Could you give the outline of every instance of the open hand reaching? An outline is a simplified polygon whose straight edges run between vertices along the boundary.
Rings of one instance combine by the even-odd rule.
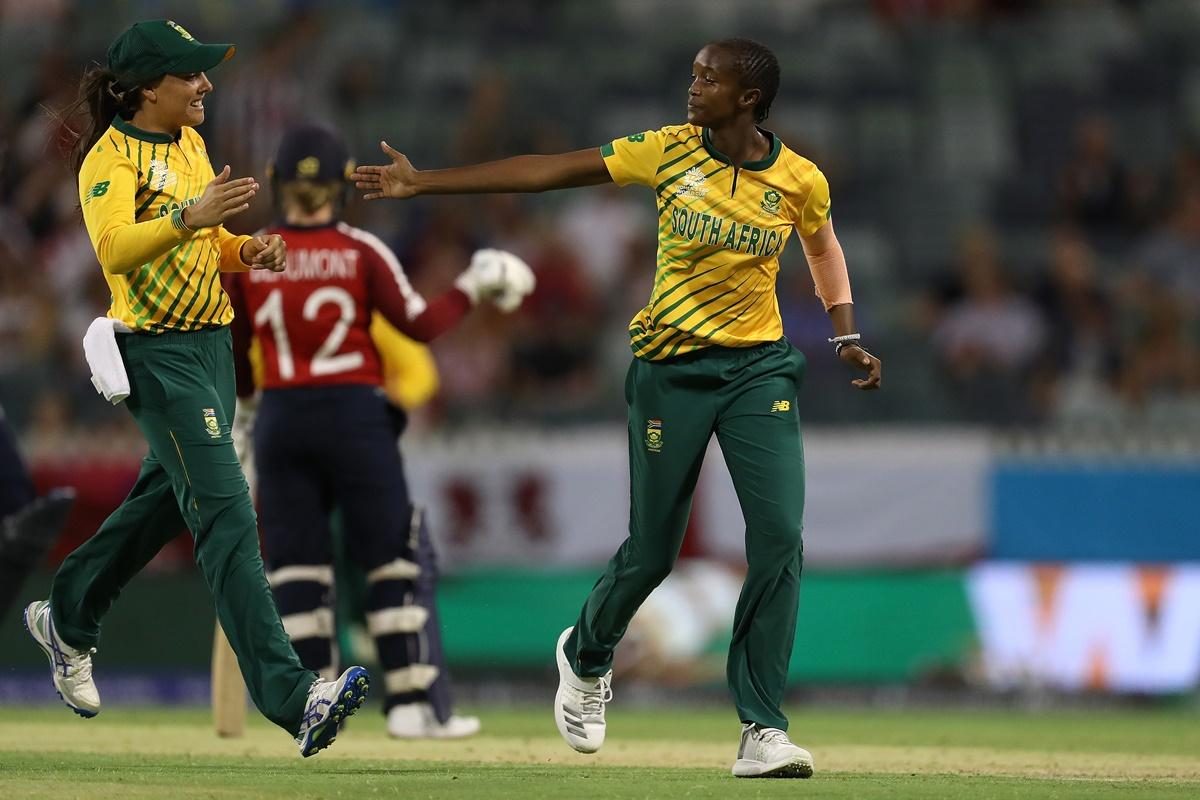
[[[418,191],[414,181],[417,173],[405,155],[394,149],[384,141],[380,143],[382,150],[393,162],[385,166],[375,166],[367,165],[357,167],[352,176],[356,187],[365,191],[364,199],[371,200],[386,198],[406,198],[416,195]]]

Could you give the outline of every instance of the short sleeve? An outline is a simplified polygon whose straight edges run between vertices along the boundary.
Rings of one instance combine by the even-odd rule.
[[[639,184],[653,187],[657,184],[656,175],[662,159],[664,150],[664,138],[661,131],[646,131],[617,139],[601,147],[601,152],[606,166],[614,182],[620,185]]]
[[[796,224],[797,230],[801,236],[809,236],[815,233],[831,218],[831,204],[829,186],[826,178],[820,170],[814,168],[813,183]]]

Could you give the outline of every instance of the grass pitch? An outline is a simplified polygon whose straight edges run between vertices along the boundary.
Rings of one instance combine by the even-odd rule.
[[[602,752],[591,757],[574,753],[561,742],[547,710],[482,709],[484,734],[461,742],[400,742],[387,739],[376,708],[354,718],[332,749],[302,760],[288,737],[251,712],[246,735],[240,739],[218,740],[206,710],[150,710],[113,707],[91,721],[78,719],[62,706],[0,710],[0,797],[105,800],[109,798],[472,798],[723,798],[797,796],[820,798],[1200,798],[1200,720],[1195,710],[1028,712],[961,710],[802,710],[792,715],[792,738],[813,751],[817,773],[808,781],[739,780],[729,776],[739,729],[728,710],[632,710],[618,705],[609,708],[609,738]]]

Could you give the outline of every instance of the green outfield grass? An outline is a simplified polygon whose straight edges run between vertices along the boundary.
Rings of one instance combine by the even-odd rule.
[[[729,776],[739,730],[727,711],[669,710],[642,711],[611,707],[609,739],[602,753],[590,757],[572,753],[559,739],[546,710],[481,709],[485,734],[460,743],[405,743],[388,740],[377,712],[355,719],[332,748],[311,759],[300,759],[287,736],[254,715],[243,738],[226,741],[214,736],[207,711],[110,709],[94,720],[79,720],[62,707],[0,709],[0,797],[9,798],[299,798],[656,798],[723,798],[797,796],[824,798],[1200,798],[1200,714],[1196,710],[1028,712],[961,710],[802,710],[793,714],[792,738],[813,750],[817,773],[810,781],[748,781]]]

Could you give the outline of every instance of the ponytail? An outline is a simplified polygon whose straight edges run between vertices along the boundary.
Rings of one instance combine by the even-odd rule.
[[[334,215],[340,214],[340,207],[347,185],[341,181],[328,181],[320,182],[303,179],[274,185],[279,211],[286,217],[289,210],[296,210],[306,214],[311,214],[330,204],[334,204]]]
[[[69,107],[50,113],[63,124],[69,150],[69,161],[74,173],[78,175],[85,157],[117,115],[130,119],[141,104],[140,87],[125,88],[120,85],[114,71],[94,63],[84,74],[79,87],[78,97]],[[80,130],[76,128],[81,117],[83,122]]]

